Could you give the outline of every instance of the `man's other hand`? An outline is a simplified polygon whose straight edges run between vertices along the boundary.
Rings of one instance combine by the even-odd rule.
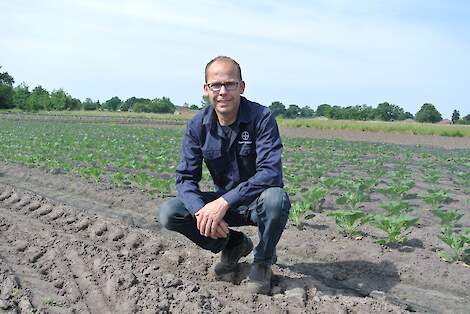
[[[201,234],[207,237],[216,238],[224,238],[229,234],[228,225],[223,219],[226,213],[229,208],[229,204],[221,197],[209,203],[208,203],[195,214],[197,222],[197,227]]]

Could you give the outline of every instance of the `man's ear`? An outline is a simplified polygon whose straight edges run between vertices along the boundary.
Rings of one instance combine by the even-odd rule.
[[[240,88],[239,90],[240,94],[243,94],[245,90],[245,83],[246,82],[242,81],[240,83]]]
[[[207,84],[204,84],[203,88],[204,92],[204,96],[209,96],[209,92]]]

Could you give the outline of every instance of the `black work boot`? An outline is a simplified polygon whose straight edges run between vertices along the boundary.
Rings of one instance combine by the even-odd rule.
[[[252,265],[250,273],[248,277],[248,280],[246,285],[248,290],[252,293],[268,295],[271,291],[271,282],[272,274],[271,265],[269,264],[258,263],[254,262]]]
[[[253,244],[250,238],[241,233],[230,235],[233,237],[237,235],[239,236],[239,240],[238,238],[235,245],[231,245],[230,240],[234,240],[229,238],[229,243],[226,248],[222,251],[221,258],[220,262],[215,265],[214,270],[216,277],[220,277],[237,271],[238,261],[243,257],[247,256],[251,252],[253,248]]]

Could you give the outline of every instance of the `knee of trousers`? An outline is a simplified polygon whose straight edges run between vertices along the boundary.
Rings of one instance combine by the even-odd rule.
[[[173,229],[174,225],[173,223],[177,214],[179,206],[180,206],[180,201],[176,198],[174,198],[164,202],[159,208],[157,214],[159,218],[159,222],[161,226],[169,230]]]
[[[263,202],[263,206],[267,215],[268,219],[273,220],[278,220],[287,215],[290,209],[290,202],[287,194],[283,188],[277,187],[271,187],[262,192],[261,197]]]

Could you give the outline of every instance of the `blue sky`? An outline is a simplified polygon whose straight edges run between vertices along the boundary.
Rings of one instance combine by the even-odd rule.
[[[413,113],[417,112],[423,103],[431,101],[447,119],[455,108],[463,115],[470,113],[469,95],[470,77],[470,3],[465,1],[402,0],[378,1],[369,0],[357,1],[324,0],[318,1],[214,1],[113,1],[77,0],[23,1],[0,1],[0,39],[0,65],[14,77],[17,83],[24,81],[31,87],[41,85],[49,90],[62,88],[72,95],[83,100],[87,97],[104,101],[116,95],[124,100],[131,96],[153,98],[167,96],[176,104],[200,103],[204,78],[204,65],[216,55],[228,55],[239,61],[247,85],[245,96],[266,105],[276,100],[289,104],[308,105],[314,108],[323,103],[342,106],[364,104],[375,106],[384,101],[394,103]]]

